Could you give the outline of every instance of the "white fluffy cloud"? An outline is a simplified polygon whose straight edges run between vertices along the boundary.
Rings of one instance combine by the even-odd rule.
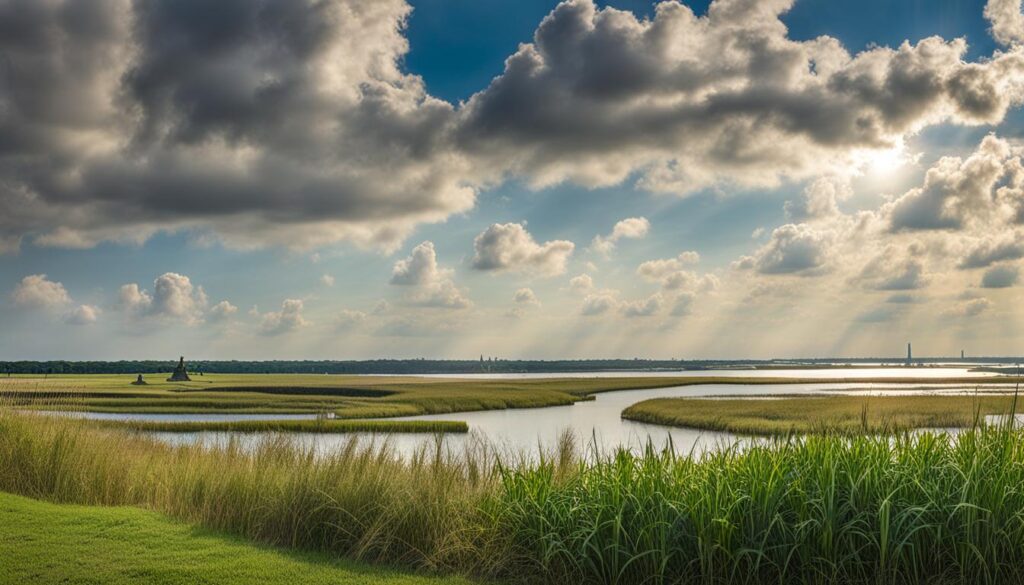
[[[93,305],[82,304],[74,308],[66,314],[64,318],[65,322],[74,325],[88,325],[94,323],[98,320],[99,316],[102,311],[97,307]]]
[[[994,38],[999,42],[1005,45],[1014,45],[1024,42],[1024,15],[1022,11],[1021,0],[988,0],[984,9],[984,15],[992,24],[991,31]]]
[[[687,267],[699,262],[700,256],[696,251],[684,251],[674,258],[650,260],[640,264],[636,271],[637,275],[648,281],[659,282],[665,290],[684,291],[701,291],[706,292],[716,289],[719,283],[716,276],[708,274],[702,276],[693,271],[686,270]]]
[[[565,272],[567,261],[574,251],[575,245],[571,242],[563,240],[556,240],[538,244],[522,223],[507,223],[505,224],[494,224],[475,238],[472,265],[473,269],[501,271],[512,270],[532,273],[543,276],[554,276]]]
[[[119,289],[120,307],[132,317],[149,317],[172,321],[180,321],[190,325],[202,322],[208,303],[207,295],[201,286],[194,285],[189,277],[178,273],[168,272],[154,279],[152,295],[135,283],[125,284]]]
[[[54,281],[48,279],[46,274],[36,274],[24,277],[15,288],[11,294],[11,298],[15,305],[24,309],[45,311],[54,314],[61,314],[63,322],[73,325],[85,325],[96,323],[102,310],[95,305],[83,304],[74,305],[74,301],[62,283]]]
[[[581,292],[589,291],[593,289],[594,285],[592,277],[587,274],[581,274],[570,279],[569,284],[571,290]]]
[[[1022,148],[1011,145],[1008,141],[989,134],[976,151],[965,159],[954,156],[943,157],[927,171],[923,185],[910,190],[884,208],[892,230],[960,230],[982,225],[1018,223],[1024,220],[1024,167],[1021,163]]]
[[[470,307],[472,303],[451,279],[451,270],[441,268],[438,264],[435,248],[432,242],[426,241],[414,247],[410,256],[397,262],[393,268],[390,284],[411,287],[406,297],[409,302],[421,306],[460,309]]]
[[[309,325],[308,321],[303,317],[304,303],[301,299],[286,299],[282,302],[281,311],[260,314],[260,330],[262,334],[272,336],[287,333]]]
[[[582,301],[581,310],[581,314],[585,316],[594,316],[604,314],[618,307],[619,303],[618,297],[616,291],[602,290],[586,295]]]
[[[611,233],[606,236],[596,236],[591,244],[591,249],[603,255],[607,256],[615,247],[618,241],[622,239],[640,239],[646,237],[650,229],[650,223],[645,217],[633,217],[621,220],[615,224]]]
[[[41,309],[50,310],[63,308],[72,303],[72,299],[62,283],[49,280],[46,274],[37,274],[24,277],[15,288],[11,296],[14,303],[21,307],[32,309]]]
[[[238,312],[238,307],[226,300],[223,300],[211,307],[207,314],[209,319],[214,322],[227,320],[234,316]]]

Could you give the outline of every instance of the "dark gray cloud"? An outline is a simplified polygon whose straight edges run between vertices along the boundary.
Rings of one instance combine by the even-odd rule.
[[[1015,266],[997,266],[989,269],[984,273],[981,283],[982,288],[1006,288],[1014,286],[1017,282],[1019,277],[1019,269]]]
[[[355,0],[229,0],[212,5],[194,0],[90,0],[86,2],[0,0],[0,46],[5,58],[0,83],[0,210],[5,233],[36,236],[41,244],[86,246],[103,239],[143,239],[157,229],[194,229],[213,232],[242,246],[281,242],[304,247],[346,238],[367,244],[394,245],[418,222],[439,220],[473,205],[474,191],[461,178],[466,166],[444,138],[455,114],[451,105],[427,95],[419,79],[402,72],[398,63],[408,46],[401,29],[411,7],[401,0],[368,3]]]

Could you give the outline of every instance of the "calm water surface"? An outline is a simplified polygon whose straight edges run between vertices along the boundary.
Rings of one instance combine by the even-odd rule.
[[[739,397],[761,395],[809,395],[835,393],[866,395],[897,395],[931,393],[960,393],[974,391],[972,386],[929,385],[899,386],[889,383],[849,383],[822,382],[805,384],[768,384],[762,385],[716,384],[598,393],[593,400],[563,406],[454,413],[402,417],[395,420],[464,420],[470,426],[470,434],[448,434],[442,439],[444,447],[456,453],[482,442],[503,453],[535,453],[552,449],[563,432],[571,432],[580,444],[591,450],[606,452],[620,446],[639,449],[650,442],[659,448],[671,444],[677,452],[687,453],[719,448],[747,440],[732,434],[652,425],[623,420],[620,413],[630,405],[652,398],[681,397]],[[387,436],[361,433],[354,435],[365,441],[387,442],[403,455],[414,453],[417,449],[435,446],[436,437],[422,434],[394,434]],[[232,433],[157,433],[162,439],[175,443],[199,442],[210,445],[222,444],[231,439]],[[343,447],[352,438],[353,434],[298,435],[297,439],[324,453]],[[159,415],[165,418],[141,420],[223,420],[210,417],[225,415]],[[267,434],[236,434],[234,439],[243,443],[254,443],[266,438]],[[965,376],[965,370],[942,369],[937,377]],[[784,375],[805,377],[820,370],[796,370]],[[284,418],[280,415],[249,415],[246,420]],[[884,374],[865,374],[865,369],[854,369],[856,377],[884,377]],[[872,369],[886,373],[895,370],[907,376],[908,369]],[[833,377],[855,377],[848,374],[836,376],[836,370],[829,370]],[[923,377],[917,369],[912,369],[914,377]],[[771,375],[782,375],[778,370]],[[132,415],[140,417],[157,415]]]
[[[990,377],[996,374],[985,372],[974,372],[966,367],[940,367],[936,366],[906,367],[878,366],[880,367],[844,367],[801,369],[745,369],[741,368],[717,370],[679,370],[578,372],[558,373],[502,373],[389,375],[385,377],[415,377],[469,379],[514,379],[581,378],[662,377],[771,377],[835,379],[844,378],[927,378],[970,377]]]

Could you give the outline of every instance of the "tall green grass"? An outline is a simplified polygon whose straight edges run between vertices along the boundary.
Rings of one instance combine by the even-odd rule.
[[[502,461],[484,445],[452,454],[437,443],[404,460],[386,445],[352,441],[339,452],[321,456],[282,435],[246,451],[238,443],[216,448],[172,447],[140,434],[92,427],[81,421],[0,412],[0,490],[61,502],[137,505],[262,542],[420,568],[535,583],[667,584],[672,583],[809,584],[1024,583],[1024,431],[1006,426],[970,429],[954,437],[931,433],[878,437],[818,436],[760,443],[689,456],[651,447],[639,454],[620,451],[584,458],[570,437],[538,460]]]

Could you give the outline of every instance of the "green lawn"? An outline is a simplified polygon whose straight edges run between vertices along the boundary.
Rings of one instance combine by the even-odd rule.
[[[792,433],[839,432],[845,433],[902,431],[917,428],[955,428],[972,426],[979,415],[1008,413],[1014,405],[1014,396],[957,396],[916,395],[912,396],[819,396],[776,398],[714,399],[665,398],[642,401],[623,410],[623,418],[640,422],[757,435],[783,435]]]
[[[418,585],[469,584],[467,580],[456,578],[431,578],[329,559],[325,556],[285,551],[264,547],[171,520],[158,514],[134,508],[56,505],[0,492],[0,584],[101,584],[105,585],[166,584],[255,584]]]

